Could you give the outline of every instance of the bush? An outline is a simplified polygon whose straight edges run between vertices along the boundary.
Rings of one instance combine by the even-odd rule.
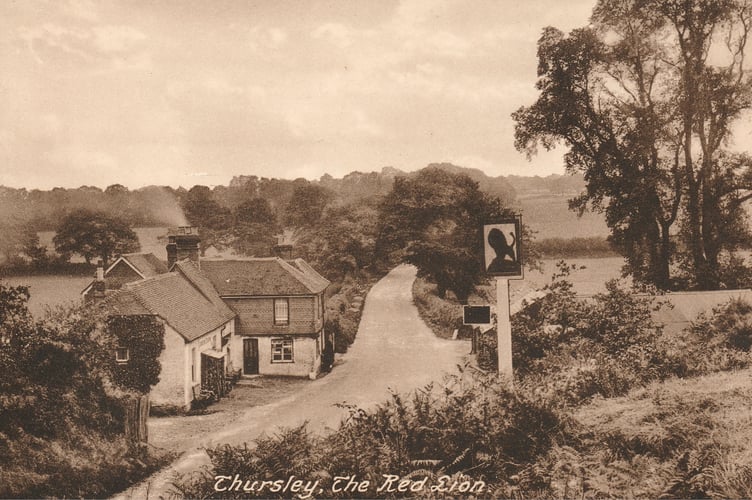
[[[439,476],[485,482],[488,487],[483,496],[495,488],[492,494],[507,497],[516,485],[535,483],[529,476],[515,477],[547,453],[560,435],[568,433],[569,421],[545,400],[525,391],[511,392],[494,377],[467,370],[448,378],[440,388],[429,386],[408,396],[396,394],[370,411],[348,406],[348,415],[335,433],[323,438],[310,435],[304,427],[282,430],[274,436],[257,439],[255,447],[225,445],[208,450],[212,463],[210,470],[182,478],[174,485],[180,493],[190,498],[254,496],[247,493],[214,492],[215,474],[253,478],[282,478],[292,476],[319,480],[323,492],[316,497],[359,496],[351,492],[339,496],[331,491],[332,477],[355,475],[361,480],[370,480],[372,487],[360,497],[394,497],[393,493],[375,491],[375,485],[384,483],[383,474],[393,474],[418,480],[428,477],[428,484],[435,484]],[[269,497],[268,492],[254,492],[256,496]],[[421,495],[432,495],[427,488]]]
[[[451,338],[454,330],[463,326],[460,311],[461,306],[459,302],[448,297],[444,299],[440,298],[437,293],[437,286],[428,282],[425,278],[418,278],[414,281],[412,289],[413,301],[422,319],[432,330],[438,337],[445,338]]]
[[[34,321],[25,305],[30,295],[25,287],[5,287],[0,285],[0,411],[0,497],[98,497],[107,496],[152,472],[162,461],[129,444],[124,435],[124,410],[119,399],[122,394],[113,390],[111,364],[114,340],[97,328],[103,323],[95,311],[82,309],[60,310],[39,321]]]

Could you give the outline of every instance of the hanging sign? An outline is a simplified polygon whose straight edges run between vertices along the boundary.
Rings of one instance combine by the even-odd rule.
[[[489,275],[511,279],[521,279],[523,275],[521,252],[521,217],[517,216],[499,220],[483,226],[484,250],[484,258],[485,270]]]

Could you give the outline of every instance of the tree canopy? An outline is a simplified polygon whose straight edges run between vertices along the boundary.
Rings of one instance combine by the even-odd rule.
[[[456,174],[435,167],[423,169],[415,177],[396,177],[392,191],[382,200],[380,207],[378,237],[375,248],[379,255],[391,260],[401,260],[416,265],[421,276],[425,276],[437,283],[438,292],[443,298],[450,289],[460,301],[465,301],[474,288],[484,277],[482,261],[482,226],[485,221],[505,215],[511,215],[510,211],[502,206],[499,198],[491,197],[480,191],[477,183],[464,174]]]
[[[100,212],[87,209],[77,209],[64,217],[53,240],[57,252],[62,255],[80,254],[89,264],[94,257],[101,258],[105,266],[109,264],[112,258],[124,253],[135,252],[141,250],[138,238],[125,220]]]
[[[710,289],[724,286],[722,255],[730,255],[750,238],[741,204],[752,196],[752,158],[727,151],[733,124],[752,104],[752,77],[745,68],[745,50],[752,21],[752,4],[747,0],[599,0],[589,26],[572,31],[568,36],[553,27],[546,28],[538,43],[538,101],[515,112],[517,148],[533,155],[539,146],[550,149],[563,142],[566,146],[565,164],[569,172],[583,172],[587,184],[585,193],[570,202],[571,208],[582,211],[589,207],[604,211],[612,234],[612,240],[627,259],[627,270],[639,280],[666,289],[682,285]]]

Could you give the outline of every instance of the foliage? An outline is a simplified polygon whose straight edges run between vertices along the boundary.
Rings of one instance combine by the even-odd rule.
[[[325,209],[332,199],[332,193],[327,189],[323,187],[306,181],[296,186],[288,203],[285,209],[284,219],[286,224],[296,227],[302,227],[316,224],[321,218]]]
[[[605,238],[597,237],[576,237],[572,238],[548,238],[536,240],[534,244],[537,249],[541,254],[542,258],[551,259],[583,258],[591,258],[610,257],[616,255],[615,251],[612,246]]]
[[[629,270],[636,278],[664,289],[672,288],[671,263],[682,259],[693,285],[706,290],[721,287],[719,256],[750,240],[741,204],[750,197],[752,160],[747,154],[736,155],[724,151],[734,123],[752,104],[752,78],[744,72],[746,39],[752,26],[752,8],[745,0],[718,2],[710,0],[673,1],[635,0],[627,2],[600,0],[595,7],[590,27],[573,30],[568,36],[552,27],[546,28],[538,43],[538,102],[515,112],[517,148],[534,155],[538,144],[549,150],[561,141],[569,148],[564,158],[569,172],[583,172],[587,183],[586,192],[571,202],[571,207],[581,211],[590,206],[604,211],[612,233],[611,240],[627,259]],[[671,240],[672,227],[679,220],[683,245],[677,248]]]
[[[375,253],[378,219],[378,211],[371,200],[363,200],[357,204],[334,207],[330,207],[319,221],[311,227],[302,227],[296,233],[296,247],[298,252],[326,277],[333,281],[339,281],[349,277],[357,277],[366,269],[374,270],[376,257]]]
[[[418,278],[414,281],[412,291],[413,301],[422,319],[433,331],[438,336],[442,338],[451,338],[454,330],[462,327],[461,306],[458,302],[449,299],[440,299],[436,293],[436,286],[429,283],[423,278]]]
[[[378,257],[392,261],[402,260],[418,266],[419,276],[425,276],[437,283],[439,296],[443,298],[448,290],[452,291],[461,302],[465,301],[476,285],[483,280],[482,231],[483,223],[495,218],[512,215],[510,211],[502,207],[500,200],[489,197],[479,190],[478,184],[465,175],[453,174],[438,168],[425,168],[413,177],[396,177],[392,191],[384,198],[380,206],[378,237],[376,244]]]
[[[165,346],[164,342],[165,326],[152,316],[137,315],[135,316],[112,316],[107,319],[106,326],[108,333],[116,339],[117,347],[127,348],[129,352],[129,360],[124,363],[118,363],[115,358],[114,351],[110,353],[110,364],[113,382],[123,389],[145,394],[149,392],[150,388],[158,383],[161,366],[159,358]]]
[[[231,244],[233,248],[241,254],[262,257],[270,255],[273,247],[276,243],[275,235],[279,230],[276,218],[268,201],[263,198],[252,198],[244,201],[236,208],[233,214],[234,218],[233,235],[235,239]]]
[[[151,472],[159,464],[159,460],[131,448],[123,436],[123,408],[109,388],[112,375],[108,361],[115,343],[99,329],[101,317],[92,310],[75,309],[53,312],[41,321],[34,321],[27,308],[29,293],[25,287],[8,287],[0,286],[0,389],[0,497],[26,497],[49,496],[61,497],[106,496]]]
[[[653,320],[652,314],[661,304],[654,304],[650,297],[642,297],[620,287],[615,280],[606,284],[606,292],[597,294],[590,299],[581,299],[576,297],[571,284],[566,278],[572,267],[560,262],[560,271],[545,289],[547,293],[537,301],[534,307],[525,307],[512,318],[514,360],[517,375],[536,387],[540,393],[566,404],[580,404],[597,394],[608,397],[624,394],[631,388],[668,375],[671,367],[660,341],[662,326]]]
[[[191,188],[182,200],[182,206],[189,224],[199,227],[202,240],[202,251],[210,246],[214,246],[221,249],[227,246],[233,218],[230,210],[215,200],[212,192],[207,186],[197,185]]]
[[[376,491],[376,486],[382,484],[384,474],[394,474],[419,480],[429,477],[429,484],[436,484],[439,476],[482,480],[496,488],[491,494],[508,496],[509,481],[550,449],[557,437],[567,429],[568,423],[558,412],[543,401],[526,393],[511,393],[494,378],[467,370],[451,377],[438,389],[429,386],[408,396],[393,394],[390,399],[369,410],[345,406],[349,413],[336,432],[322,438],[309,435],[303,427],[281,430],[276,436],[259,438],[255,447],[223,445],[208,451],[213,463],[209,470],[180,479],[175,486],[185,497],[206,498],[252,496],[247,493],[214,492],[215,473],[245,477],[300,477],[319,480],[323,497],[352,497],[380,498],[394,494]],[[372,485],[366,493],[348,492],[336,493],[331,490],[333,477],[355,474],[360,480],[370,480]],[[427,487],[422,495],[430,495]]]
[[[120,218],[109,216],[102,212],[97,212],[87,209],[77,209],[66,216],[61,223],[53,240],[57,252],[63,255],[77,253],[84,257],[88,265],[95,256],[101,258],[105,267],[110,263],[110,259],[124,253],[135,252],[139,250],[140,246],[137,235],[133,232],[126,221]]]

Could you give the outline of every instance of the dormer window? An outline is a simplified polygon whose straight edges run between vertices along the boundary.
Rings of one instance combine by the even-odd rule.
[[[273,307],[274,313],[274,325],[289,325],[289,302],[287,298],[278,298],[274,299],[274,303]]]
[[[116,362],[119,363],[127,363],[129,360],[129,349],[124,347],[117,347],[115,352]]]

